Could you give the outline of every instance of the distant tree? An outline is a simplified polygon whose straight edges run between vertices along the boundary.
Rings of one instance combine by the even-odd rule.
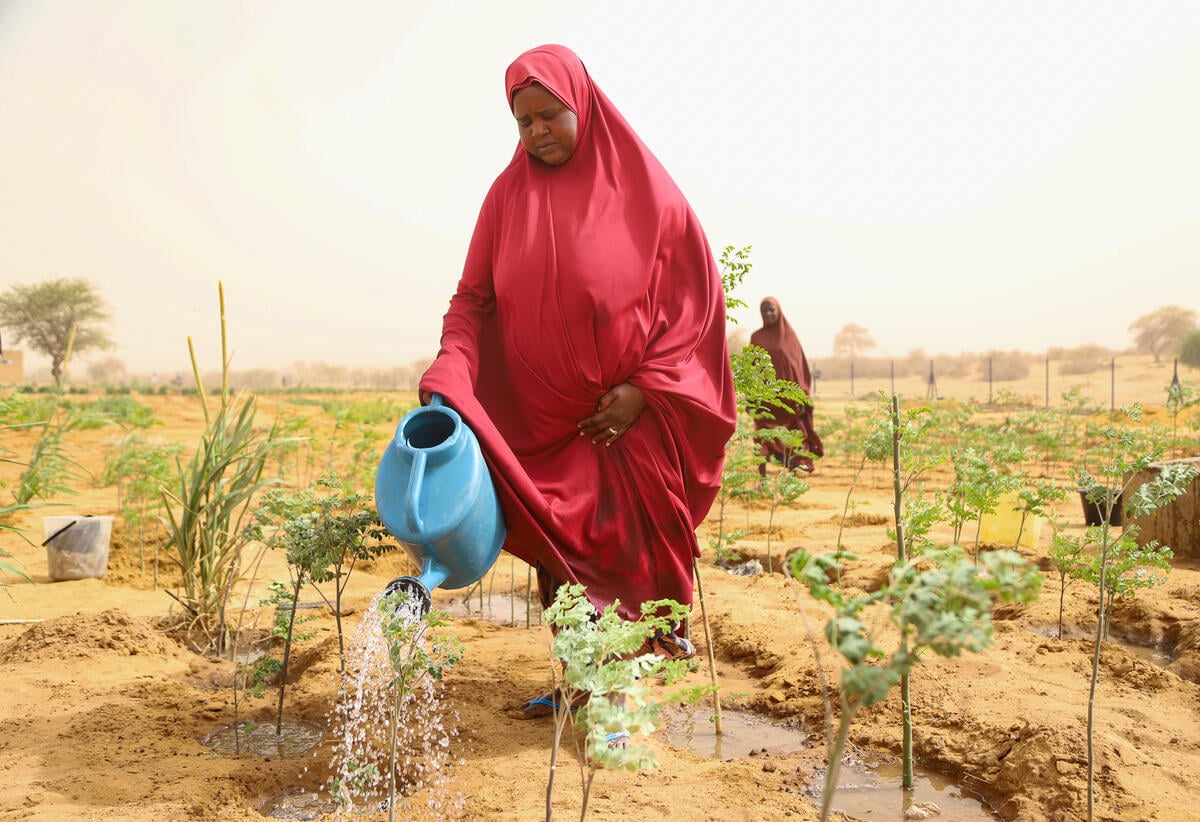
[[[1160,362],[1162,354],[1177,351],[1180,343],[1187,333],[1196,329],[1197,316],[1195,311],[1177,306],[1166,306],[1139,318],[1130,325],[1129,330],[1134,336],[1135,343],[1139,351],[1152,353],[1156,363]]]
[[[1200,330],[1194,330],[1186,335],[1181,342],[1179,354],[1179,361],[1185,365],[1194,368],[1200,369]]]
[[[876,343],[865,328],[853,323],[844,326],[835,336],[833,342],[833,354],[838,355],[846,355],[853,358],[874,347]]]
[[[94,349],[108,349],[113,345],[106,332],[100,326],[111,317],[108,306],[87,280],[62,278],[26,286],[16,285],[0,296],[0,323],[10,330],[16,339],[25,341],[32,349],[49,357],[51,361],[51,373],[57,386],[61,387],[63,370],[69,347],[73,355]]]
[[[109,356],[89,364],[87,370],[89,380],[94,383],[108,383],[113,384],[123,382],[127,376],[126,364],[120,358]]]

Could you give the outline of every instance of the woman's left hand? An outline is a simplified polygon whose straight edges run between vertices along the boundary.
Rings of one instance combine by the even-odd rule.
[[[580,435],[589,437],[594,445],[603,442],[608,447],[621,438],[624,434],[637,420],[646,404],[643,392],[638,388],[626,382],[618,385],[606,392],[600,399],[595,413],[579,422]]]

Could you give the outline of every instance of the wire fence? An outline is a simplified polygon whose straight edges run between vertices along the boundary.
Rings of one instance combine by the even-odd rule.
[[[950,399],[995,405],[1015,404],[1047,407],[1091,407],[1111,410],[1137,402],[1147,406],[1195,400],[1200,394],[1200,372],[1181,367],[1177,360],[1155,362],[1151,356],[1134,355],[1114,356],[1084,365],[1075,359],[1023,358],[961,355],[957,357],[929,358],[918,367],[912,358],[896,359],[870,358],[812,360],[815,399],[866,399],[882,393],[910,398]]]

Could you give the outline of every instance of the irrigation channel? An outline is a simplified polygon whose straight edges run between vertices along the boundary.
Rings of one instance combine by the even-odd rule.
[[[451,785],[453,717],[447,717],[438,695],[438,684],[419,670],[426,643],[425,626],[416,603],[401,603],[390,617],[381,592],[371,602],[348,647],[347,670],[328,727],[341,729],[330,766],[331,777],[318,793],[295,786],[261,804],[260,812],[273,819],[318,820],[332,813],[356,814],[405,809],[405,796],[424,790],[426,810],[453,816],[463,813],[465,800]],[[913,790],[903,791],[899,762],[846,757],[840,770],[835,810],[863,819],[943,818],[976,822],[991,822],[1000,818],[980,795],[946,775],[917,765]],[[665,743],[696,755],[723,761],[791,754],[822,743],[797,727],[775,723],[750,711],[724,710],[720,735],[705,707],[683,706],[667,711],[657,736]],[[285,718],[282,732],[276,735],[273,723],[223,728],[209,735],[203,742],[223,756],[249,752],[264,757],[295,758],[304,756],[321,742],[326,730],[315,723]],[[499,608],[480,608],[470,600],[451,602],[472,616],[512,625],[511,610],[520,605],[523,619],[528,600],[498,594]],[[1144,658],[1160,662],[1163,652],[1126,643]],[[823,783],[819,773],[807,792],[817,802]]]
[[[901,771],[898,761],[871,763],[846,757],[841,766],[834,809],[864,819],[891,819],[936,817],[967,822],[993,821],[999,818],[979,795],[945,775],[916,765],[912,791],[901,790]],[[753,713],[722,710],[723,733],[717,735],[709,710],[690,706],[679,710],[668,718],[662,735],[669,744],[698,755],[727,761],[737,758],[750,758],[793,753],[823,743],[799,729],[774,723]],[[824,780],[816,779],[809,788],[809,795],[818,803]]]
[[[873,763],[847,757],[840,768],[835,810],[865,819],[921,818],[938,816],[965,822],[991,822],[1000,819],[980,794],[963,785],[950,776],[915,764],[913,790],[902,791],[900,763],[881,760]],[[658,735],[668,744],[700,756],[726,761],[772,754],[790,754],[822,743],[803,731],[773,722],[752,712],[723,710],[721,734],[717,734],[711,711],[690,706],[669,713]],[[523,591],[485,592],[483,581],[445,603],[449,613],[514,627],[542,621],[540,604]],[[1163,665],[1168,658],[1158,647],[1120,642],[1139,657]],[[818,804],[824,781],[818,778],[810,788],[810,794]]]

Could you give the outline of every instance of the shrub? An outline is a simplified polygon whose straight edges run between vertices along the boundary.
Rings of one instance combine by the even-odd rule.
[[[991,367],[990,372],[992,381],[1012,381],[1022,379],[1029,375],[1031,368],[1030,363],[1033,355],[1018,351],[989,351],[980,360],[979,380],[985,380],[989,379],[989,362]]]
[[[1200,330],[1190,332],[1185,336],[1181,342],[1179,357],[1179,361],[1188,367],[1200,369]]]
[[[1053,360],[1059,360],[1058,373],[1062,375],[1083,375],[1093,373],[1102,367],[1115,354],[1112,350],[1096,344],[1088,344],[1074,348],[1053,348],[1049,350],[1047,356]]]

